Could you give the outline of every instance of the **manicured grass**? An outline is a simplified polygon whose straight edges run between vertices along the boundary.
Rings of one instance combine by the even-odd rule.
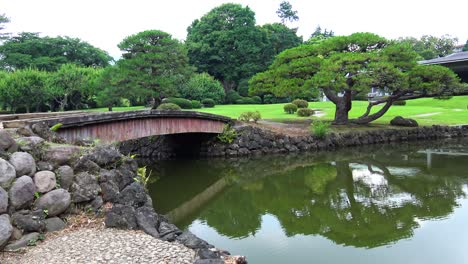
[[[425,98],[407,101],[406,106],[392,106],[386,114],[372,123],[377,124],[388,124],[391,119],[398,115],[415,119],[421,125],[444,124],[449,125],[464,124],[468,124],[468,96],[459,96],[446,100],[439,100],[431,98]],[[299,117],[295,115],[286,114],[283,110],[284,104],[272,104],[268,105],[218,105],[213,108],[208,108],[198,109],[198,111],[222,115],[237,119],[241,113],[247,111],[258,111],[262,114],[262,119],[268,119],[278,121],[310,119],[310,117]],[[329,121],[333,120],[335,109],[334,103],[329,102],[313,102],[309,104],[309,108],[321,110],[325,115],[321,117],[312,117],[312,119],[319,119]],[[354,101],[352,110],[350,112],[350,118],[355,118],[363,114],[367,107],[367,102],[361,101]],[[374,107],[373,112],[378,111],[379,107]]]

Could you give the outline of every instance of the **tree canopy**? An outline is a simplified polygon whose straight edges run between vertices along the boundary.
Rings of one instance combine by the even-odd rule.
[[[356,33],[349,36],[332,37],[316,44],[306,44],[285,51],[278,55],[267,71],[259,73],[252,78],[249,84],[251,94],[265,93],[269,92],[279,96],[293,96],[298,97],[307,93],[318,94],[321,90],[325,96],[336,105],[335,124],[348,124],[348,113],[352,107],[352,98],[359,94],[368,94],[372,88],[376,88],[388,94],[385,98],[370,102],[367,111],[360,117],[352,122],[359,123],[368,123],[382,116],[396,100],[407,99],[439,95],[443,93],[450,93],[461,87],[459,79],[450,69],[440,66],[419,66],[416,62],[417,55],[408,44],[394,44],[377,35],[369,33]],[[372,107],[379,104],[386,104],[378,111],[371,114]]]
[[[458,38],[453,38],[448,35],[444,35],[440,37],[433,36],[429,35],[424,35],[419,39],[412,37],[405,38],[401,38],[397,41],[410,44],[414,50],[421,58],[426,60],[446,56],[454,52],[454,49],[458,41]]]
[[[24,32],[17,36],[9,38],[0,46],[0,69],[11,71],[18,69],[31,68],[36,68],[41,70],[52,71],[59,69],[61,65],[71,63],[85,67],[107,67],[112,59],[108,53],[85,42],[77,38],[63,37],[40,37],[38,33]]]
[[[296,11],[292,9],[292,5],[288,2],[290,1],[282,1],[276,13],[281,20],[282,24],[285,24],[286,20],[287,21],[291,22],[299,20],[298,11]]]
[[[468,40],[467,40],[465,45],[463,47],[462,51],[468,51]]]
[[[265,60],[269,61],[268,54],[263,54],[267,46],[267,38],[266,33],[259,28],[255,26],[255,13],[248,7],[243,7],[238,4],[227,3],[213,9],[201,18],[195,20],[187,30],[188,32],[186,43],[188,48],[188,53],[191,63],[197,67],[199,72],[206,72],[222,82],[225,89],[229,90],[235,88],[240,80],[250,77],[257,72],[266,69]]]

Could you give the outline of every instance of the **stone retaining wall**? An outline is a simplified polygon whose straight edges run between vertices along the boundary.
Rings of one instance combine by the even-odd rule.
[[[202,148],[201,156],[212,157],[229,156],[227,157],[241,156],[282,153],[295,153],[303,151],[308,151],[329,150],[351,146],[359,146],[386,143],[395,142],[400,142],[449,138],[468,137],[468,126],[451,127],[445,126],[438,126],[411,128],[403,128],[365,131],[336,133],[332,133],[323,139],[320,139],[314,136],[302,136],[296,137],[279,134],[253,126],[244,125],[233,128],[237,131],[237,138],[230,144],[223,143],[215,138],[209,141],[205,142]]]

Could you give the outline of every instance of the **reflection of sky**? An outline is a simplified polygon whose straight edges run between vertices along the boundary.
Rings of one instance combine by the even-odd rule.
[[[272,215],[263,215],[261,228],[255,235],[242,239],[231,239],[218,233],[212,228],[197,219],[189,226],[190,231],[220,248],[229,250],[232,254],[245,255],[250,263],[331,263],[358,263],[362,264],[379,263],[385,264],[402,263],[423,263],[427,264],[438,263],[444,263],[457,264],[468,263],[468,228],[465,228],[468,217],[468,200],[461,200],[461,207],[455,209],[453,215],[448,219],[429,221],[418,220],[419,224],[425,224],[414,231],[414,237],[398,241],[394,244],[371,249],[348,247],[335,244],[331,241],[321,236],[310,236],[298,235],[287,237],[276,217]]]

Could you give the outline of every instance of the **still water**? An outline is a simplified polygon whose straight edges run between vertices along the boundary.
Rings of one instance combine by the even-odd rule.
[[[187,229],[219,248],[227,249],[233,254],[246,256],[250,263],[468,263],[468,139],[456,141],[432,142],[421,144],[389,145],[347,149],[339,151],[281,156],[269,156],[241,159],[190,160],[161,161],[153,165],[149,188],[156,211],[164,214],[182,229]]]

